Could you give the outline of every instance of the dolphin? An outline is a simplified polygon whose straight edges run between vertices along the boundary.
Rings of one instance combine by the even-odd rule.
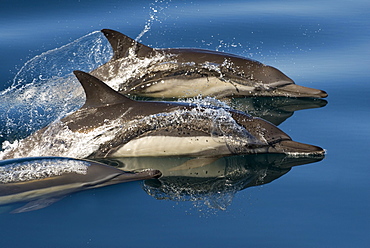
[[[157,170],[148,169],[137,172],[128,172],[94,161],[82,160],[60,157],[35,157],[31,158],[13,159],[0,161],[0,205],[5,205],[23,202],[29,202],[24,206],[12,211],[12,213],[18,213],[36,210],[46,207],[67,195],[79,191],[125,182],[148,179],[161,176],[161,173]]]
[[[236,110],[197,105],[188,103],[157,101],[139,101],[130,99],[114,90],[100,80],[83,71],[73,71],[83,87],[86,95],[86,102],[80,109],[58,121],[38,131],[20,142],[12,148],[6,149],[3,153],[3,159],[21,157],[47,155],[82,158],[126,157],[147,156],[206,156],[236,154],[265,153],[323,154],[324,150],[319,147],[293,141],[289,136],[274,125],[261,119]]]
[[[213,202],[212,207],[218,207],[225,208],[225,203],[231,203],[232,197],[237,192],[253,186],[257,186],[269,183],[284,175],[290,171],[292,167],[321,161],[325,156],[305,157],[292,157],[285,154],[252,154],[250,155],[238,155],[213,158],[166,157],[147,157],[125,158],[110,158],[97,160],[115,167],[128,171],[142,169],[156,169],[161,171],[162,175],[160,178],[144,180],[143,189],[150,195],[158,199],[168,199],[176,201],[182,201],[187,200],[198,201],[203,199],[205,203]]]
[[[90,73],[109,84],[109,81],[118,81],[119,86],[118,91],[123,94],[127,94],[147,97],[162,98],[181,98],[199,96],[210,96],[218,98],[248,96],[275,96],[325,98],[328,94],[321,90],[296,85],[293,80],[275,68],[247,58],[227,53],[202,49],[188,48],[165,48],[157,49],[149,47],[134,40],[119,32],[108,29],[101,30],[113,48],[113,58]],[[139,73],[125,80],[126,72],[122,72],[122,66],[126,67],[126,63],[133,63],[133,57],[140,60],[134,68]],[[143,63],[145,59],[152,59],[150,63]]]

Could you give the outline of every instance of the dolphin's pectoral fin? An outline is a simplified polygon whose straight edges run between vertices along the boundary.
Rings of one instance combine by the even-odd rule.
[[[13,213],[20,213],[32,211],[44,208],[49,206],[65,197],[66,196],[61,196],[59,197],[45,198],[32,201],[23,206],[12,211],[10,212]]]
[[[125,35],[116,31],[108,29],[104,29],[100,31],[105,35],[112,47],[114,54],[112,58],[112,60],[128,57],[130,52],[129,49],[133,47],[135,54],[139,57],[149,57],[147,56],[152,55],[155,53],[155,49],[149,47],[144,45]]]
[[[191,159],[180,165],[169,169],[169,171],[174,171],[187,170],[191,169],[198,168],[208,165],[218,160],[220,158],[218,157],[196,157],[198,158]]]

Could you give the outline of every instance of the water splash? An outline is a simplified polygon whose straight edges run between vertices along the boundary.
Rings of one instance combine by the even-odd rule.
[[[61,47],[53,49],[36,56],[25,63],[15,76],[12,86],[0,93],[1,96],[16,89],[25,88],[30,85],[37,86],[46,84],[49,80],[56,77],[61,78],[69,74],[74,70],[90,71],[108,61],[112,55],[112,50],[106,38],[98,31],[95,31],[75,40]]]
[[[18,139],[22,138],[54,121],[79,108],[84,102],[84,96],[82,88],[78,82],[72,74],[72,70],[77,70],[90,71],[95,68],[108,61],[112,55],[111,47],[105,37],[100,32],[95,31],[59,48],[54,49],[43,53],[31,59],[19,70],[14,79],[12,86],[0,93],[0,123],[2,128],[0,131],[0,143],[6,140],[12,142]]]
[[[135,85],[133,86],[129,84],[129,79],[136,79],[141,80],[142,77],[146,75],[148,71],[152,70],[154,66],[155,69],[158,65],[165,66],[162,62],[166,60],[167,56],[160,53],[157,54],[148,58],[138,58],[134,52],[129,52],[129,56],[122,58],[114,62],[116,63],[104,65],[108,67],[107,70],[108,73],[106,75],[92,72],[92,74],[98,77],[104,81],[108,85],[115,90],[119,90],[128,94],[129,95],[131,90]],[[130,51],[133,51],[133,48],[130,48]]]
[[[149,195],[159,200],[169,200],[177,202],[191,202],[194,208],[200,212],[207,212],[211,209],[217,211],[225,211],[231,205],[236,193],[244,188],[244,186],[254,178],[254,174],[244,170],[239,174],[233,173],[233,175],[226,172],[223,176],[216,178],[207,178],[197,177],[193,178],[179,177],[165,177],[158,179],[159,183],[152,183],[150,180],[145,182],[142,186],[143,190]]]
[[[54,122],[48,126],[45,130],[34,133],[36,134],[30,136],[25,139],[14,142],[15,143],[4,142],[4,151],[0,152],[0,159],[16,158],[29,157],[50,156],[70,157],[77,158],[84,158],[86,157],[98,149],[100,145],[112,139],[120,126],[116,120],[97,128],[90,132],[86,133],[73,132],[63,123],[59,121]]]
[[[156,21],[161,23],[161,19],[159,17],[159,13],[162,13],[163,10],[166,9],[171,1],[156,0],[152,3],[151,3],[149,8],[150,8],[149,18],[146,22],[144,28],[141,32],[135,39],[137,41],[139,41],[143,36],[146,33],[150,30],[152,26]],[[161,6],[164,5],[166,6]]]
[[[80,160],[76,160],[67,158],[28,158],[26,159],[19,159],[0,163],[0,183],[7,183],[22,182],[46,178],[61,175],[65,173],[87,174],[87,169],[90,164],[89,162]]]
[[[194,105],[212,107],[221,108],[226,110],[230,110],[231,108],[228,104],[222,101],[212,97],[206,96],[208,97],[204,97],[200,95],[199,96],[193,97],[192,98],[180,99],[177,101],[182,102],[189,103]]]

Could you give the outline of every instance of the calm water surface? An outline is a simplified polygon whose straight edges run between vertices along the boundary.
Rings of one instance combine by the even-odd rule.
[[[366,247],[370,245],[369,184],[370,96],[370,2],[366,1],[207,1],[112,1],[23,1],[17,0],[0,2],[0,90],[8,89],[13,83],[13,79],[24,63],[35,56],[73,41],[85,35],[103,28],[114,29],[135,38],[148,26],[148,31],[139,39],[145,44],[157,47],[196,47],[229,52],[249,57],[278,68],[291,77],[298,84],[325,90],[329,93],[327,106],[297,111],[278,126],[298,141],[321,146],[327,150],[327,156],[320,162],[293,167],[289,172],[268,184],[235,191],[198,200],[194,197],[159,200],[148,194],[148,185],[135,182],[82,192],[69,196],[47,208],[29,213],[13,214],[4,213],[0,215],[0,247],[187,247],[191,246],[208,247]],[[11,139],[2,119],[2,140]],[[2,114],[7,109],[2,100]],[[88,65],[78,64],[83,69]]]

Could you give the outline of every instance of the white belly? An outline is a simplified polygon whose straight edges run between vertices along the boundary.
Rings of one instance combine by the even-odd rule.
[[[240,91],[247,92],[251,92],[255,89],[249,86],[243,85],[238,85],[238,91],[233,84],[223,81],[216,77],[211,77],[209,78],[199,78],[190,80],[172,79],[168,79],[160,81],[150,86],[145,90],[143,95],[154,97],[162,97],[166,98],[177,97],[194,97],[199,95],[206,96],[217,96],[219,97],[231,95],[236,95],[240,94]]]
[[[225,142],[222,138],[215,138],[207,136],[185,137],[163,136],[148,136],[137,139],[135,139],[124,145],[111,155],[111,157],[124,157],[147,156],[170,156],[193,155],[201,155],[205,154],[210,155],[230,154],[229,150]]]

